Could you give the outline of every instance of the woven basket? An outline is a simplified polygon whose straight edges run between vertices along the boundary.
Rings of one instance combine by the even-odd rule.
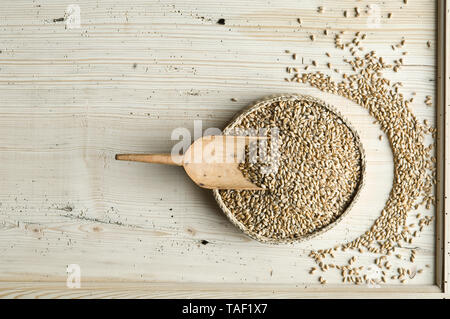
[[[257,101],[237,114],[229,124],[223,129],[223,134],[226,135],[230,133],[240,121],[251,113],[261,108],[272,104],[276,102],[287,101],[296,101],[300,100],[314,102],[321,105],[331,112],[338,116],[354,135],[357,144],[361,155],[361,169],[360,180],[356,188],[352,199],[345,210],[337,219],[326,226],[310,234],[294,239],[290,238],[286,239],[276,239],[259,235],[250,231],[239,221],[235,218],[233,214],[224,203],[218,190],[213,190],[213,194],[219,206],[231,222],[243,232],[250,237],[258,241],[272,244],[298,242],[307,240],[324,233],[340,222],[349,212],[359,196],[361,190],[363,186],[365,178],[365,172],[366,162],[364,150],[356,130],[352,127],[347,119],[338,112],[335,108],[323,101],[314,97],[298,94],[282,94],[280,95],[273,95]]]

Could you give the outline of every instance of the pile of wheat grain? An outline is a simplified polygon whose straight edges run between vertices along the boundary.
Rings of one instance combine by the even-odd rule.
[[[265,241],[278,240],[287,241],[302,238],[318,231],[329,225],[342,215],[354,197],[361,181],[362,171],[362,152],[358,138],[337,113],[328,108],[324,103],[313,98],[293,95],[270,100],[243,117],[234,127],[258,130],[276,128],[279,134],[277,153],[267,157],[259,156],[253,164],[249,159],[240,165],[241,172],[253,182],[263,187],[266,191],[237,191],[233,190],[219,191],[224,204],[251,235]],[[267,145],[266,152],[270,155],[272,145]],[[272,172],[266,170],[276,165],[279,166]]]

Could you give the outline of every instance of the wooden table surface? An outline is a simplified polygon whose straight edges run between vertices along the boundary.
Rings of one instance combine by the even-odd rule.
[[[434,2],[428,0],[392,1],[238,1],[178,0],[164,1],[118,0],[84,1],[33,1],[2,0],[0,7],[0,297],[90,297],[275,296],[297,296],[304,287],[316,292],[322,291],[316,276],[307,274],[314,261],[307,256],[311,248],[326,248],[352,239],[365,232],[379,215],[391,189],[393,176],[392,154],[387,139],[378,140],[382,133],[365,109],[341,97],[326,94],[302,84],[285,82],[286,68],[317,60],[319,70],[327,73],[324,52],[330,52],[335,67],[343,67],[343,51],[334,48],[333,39],[322,35],[323,29],[367,32],[365,47],[389,59],[400,58],[401,50],[392,50],[391,44],[406,39],[405,67],[399,72],[386,74],[389,79],[403,82],[402,92],[407,96],[417,92],[412,107],[419,118],[435,121],[435,108],[423,104],[426,95],[435,96],[435,55],[436,13]],[[199,188],[189,180],[181,168],[114,161],[115,153],[169,151],[177,141],[171,139],[172,130],[181,126],[193,131],[194,121],[201,120],[203,128],[224,126],[234,114],[255,100],[274,93],[304,93],[320,97],[332,104],[348,118],[360,134],[367,156],[367,181],[360,198],[342,223],[323,235],[305,243],[273,246],[251,240],[233,226],[218,208],[210,191]],[[401,287],[407,292],[430,288],[434,281],[434,229],[430,225],[412,245],[417,249],[416,265],[426,271]],[[81,271],[81,289],[66,289],[66,269],[68,264],[79,264]],[[79,28],[66,24],[68,5],[80,9],[81,24]],[[359,6],[362,12],[369,4],[373,13],[345,19],[342,12]],[[330,274],[327,278],[330,288],[342,287],[339,276]],[[374,256],[360,256],[361,264],[373,264]],[[295,62],[285,50],[296,51],[299,57]],[[318,5],[324,6],[325,13],[317,14]],[[309,38],[310,34],[317,35],[313,43]],[[410,262],[398,259],[399,266]],[[349,258],[350,252],[337,258]],[[291,288],[298,288],[298,294],[292,293]],[[434,215],[432,209],[423,214]]]

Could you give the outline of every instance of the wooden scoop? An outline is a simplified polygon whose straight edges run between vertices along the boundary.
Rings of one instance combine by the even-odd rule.
[[[206,136],[198,139],[192,143],[184,155],[160,154],[118,154],[115,156],[116,160],[120,160],[183,166],[188,175],[198,186],[209,189],[225,189],[248,190],[264,190],[246,179],[238,167],[239,163],[244,161],[245,157],[245,146],[252,141],[268,138],[264,137],[236,136]]]

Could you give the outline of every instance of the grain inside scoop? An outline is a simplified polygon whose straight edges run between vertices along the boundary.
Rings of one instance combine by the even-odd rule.
[[[166,164],[170,165],[183,166],[187,174],[195,183],[201,187],[211,189],[261,190],[263,189],[248,180],[243,174],[239,168],[239,164],[245,160],[245,148],[252,141],[267,139],[266,137],[238,136],[225,136],[218,135],[214,136],[207,136],[197,139],[188,149],[184,155],[162,154],[116,154],[116,160],[132,161],[150,163]]]

